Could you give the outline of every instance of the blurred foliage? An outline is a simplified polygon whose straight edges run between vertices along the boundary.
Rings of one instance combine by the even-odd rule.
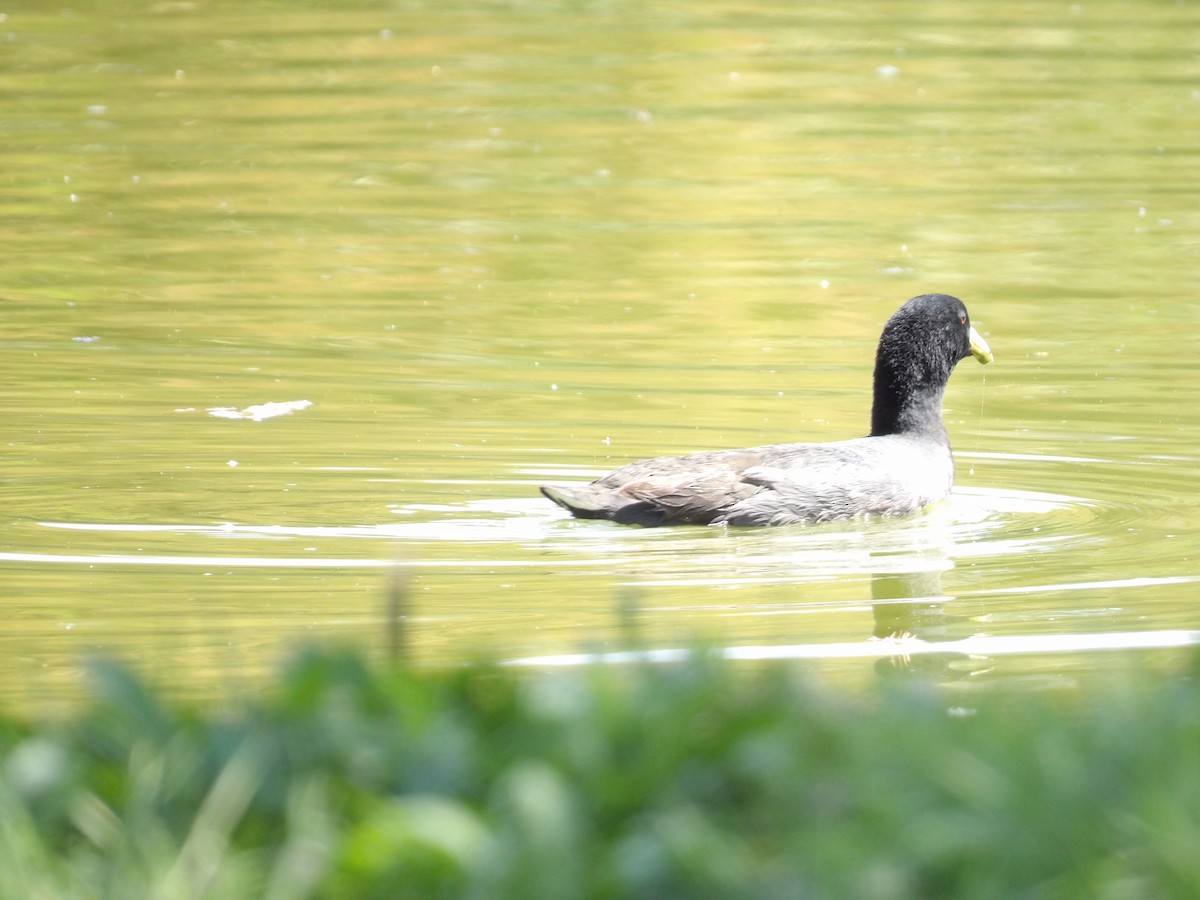
[[[1120,677],[1064,692],[990,692],[952,697],[925,683],[887,683],[868,696],[849,697],[812,687],[790,667],[739,668],[698,654],[689,664],[535,673],[485,666],[436,671],[399,668],[376,672],[357,656],[313,652],[296,660],[273,698],[223,713],[199,713],[166,703],[119,666],[94,668],[95,697],[79,715],[54,724],[0,720],[0,897],[649,897],[1200,897],[1200,693],[1194,679]]]

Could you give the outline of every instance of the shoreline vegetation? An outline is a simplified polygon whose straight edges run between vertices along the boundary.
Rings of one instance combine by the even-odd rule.
[[[423,897],[860,897],[1200,897],[1200,658],[1182,678],[1116,673],[1064,691],[989,690],[952,694],[920,680],[890,682],[851,697],[809,683],[794,666],[736,666],[698,651],[688,663],[537,672],[485,665],[431,671],[404,664],[374,668],[353,652],[308,651],[294,659],[269,698],[204,712],[164,699],[121,665],[94,665],[92,698],[61,722],[36,723],[0,716],[0,897]]]

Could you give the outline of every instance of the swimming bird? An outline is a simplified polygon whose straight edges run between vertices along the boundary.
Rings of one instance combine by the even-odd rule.
[[[716,524],[756,526],[825,522],[871,516],[904,516],[949,495],[955,470],[941,411],[944,391],[956,363],[970,355],[985,364],[994,360],[990,349],[971,324],[967,309],[959,299],[945,294],[924,294],[908,300],[886,323],[877,348],[870,434],[865,437],[826,443],[787,443],[656,458],[629,464],[586,485],[541,485],[541,493],[576,516],[650,527],[677,524]]]

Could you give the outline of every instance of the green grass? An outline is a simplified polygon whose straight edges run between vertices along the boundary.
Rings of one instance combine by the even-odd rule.
[[[753,669],[703,658],[691,664],[543,674],[480,666],[451,671],[373,670],[354,655],[311,654],[295,662],[271,700],[227,714],[200,713],[165,702],[119,667],[97,668],[95,699],[68,721],[39,725],[0,719],[0,897],[253,897],[559,897],[1148,898],[1200,896],[1200,687],[1191,676],[1173,679],[1109,678],[1075,692],[986,692],[965,702],[924,683],[884,684],[864,698],[812,687],[786,665]]]

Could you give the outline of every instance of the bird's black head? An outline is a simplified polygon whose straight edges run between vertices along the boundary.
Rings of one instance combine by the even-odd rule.
[[[960,360],[973,355],[983,364],[992,361],[992,352],[971,325],[966,306],[957,298],[943,294],[925,294],[910,299],[887,321],[878,346],[875,373],[875,391],[871,435],[934,429],[944,433],[941,417],[941,399],[951,373]]]

